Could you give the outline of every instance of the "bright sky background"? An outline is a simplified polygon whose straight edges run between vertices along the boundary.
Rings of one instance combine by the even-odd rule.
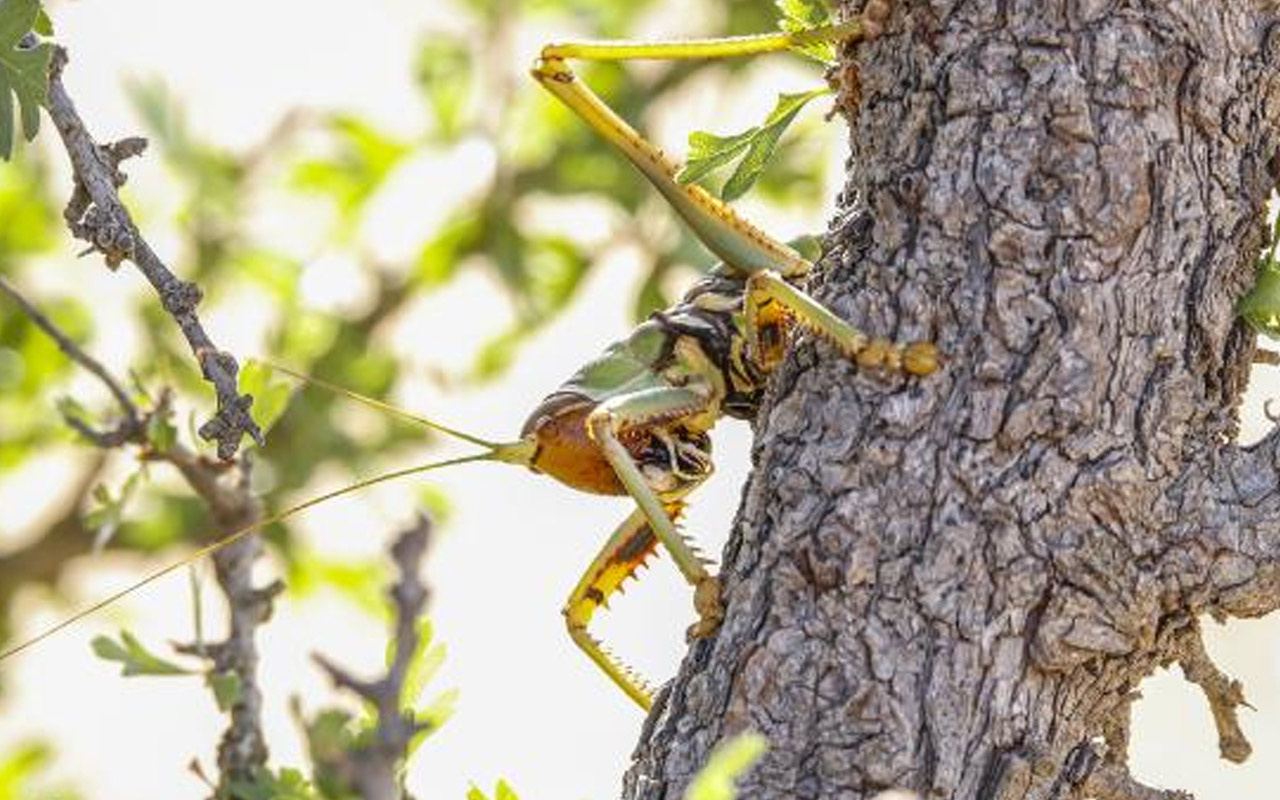
[[[527,800],[603,800],[615,796],[643,717],[573,646],[564,631],[559,606],[604,538],[629,509],[624,501],[584,497],[528,473],[482,464],[439,476],[456,512],[436,541],[427,566],[437,633],[450,650],[436,689],[460,688],[457,714],[412,761],[410,787],[421,798],[461,800],[471,781],[487,790],[502,776]],[[120,85],[124,78],[162,75],[187,106],[194,128],[233,147],[251,144],[290,106],[349,109],[409,133],[420,126],[422,110],[408,73],[415,45],[428,26],[448,27],[444,4],[388,0],[364,3],[226,0],[216,4],[154,0],[84,0],[52,7],[59,37],[72,51],[66,81],[91,129],[103,139],[139,130]],[[60,754],[54,772],[74,780],[91,799],[178,800],[205,797],[205,789],[185,768],[194,757],[209,769],[223,721],[196,680],[125,680],[88,652],[87,640],[125,623],[150,643],[190,637],[189,586],[178,576],[25,655],[13,665],[13,698],[0,715],[0,746],[37,733],[55,741]],[[1145,684],[1133,741],[1134,768],[1154,783],[1200,791],[1200,797],[1261,797],[1280,774],[1280,619],[1233,623],[1224,635],[1210,622],[1210,649],[1233,677],[1241,678],[1258,713],[1243,712],[1256,755],[1245,768],[1219,763],[1207,707],[1179,675],[1163,674]],[[579,302],[525,350],[509,378],[492,388],[459,396],[427,391],[401,400],[465,429],[496,438],[516,433],[529,407],[626,327],[625,313],[640,266],[624,255],[594,273]],[[312,709],[335,697],[308,660],[315,650],[356,669],[380,667],[385,631],[332,596],[302,604],[283,601],[260,636],[268,734],[274,764],[301,764],[300,736],[288,713],[288,698],[296,693]],[[661,559],[598,626],[608,643],[659,682],[676,671],[691,599],[668,562]],[[470,355],[457,346],[501,329],[505,311],[492,284],[470,272],[447,290],[425,299],[396,333],[397,344],[427,365],[462,365]],[[372,227],[383,247],[409,247],[427,220],[439,218],[450,201],[440,187],[462,192],[481,183],[498,154],[472,144],[402,176]],[[411,487],[381,489],[358,501],[332,504],[305,524],[318,548],[361,556],[383,551],[391,536],[414,512]],[[128,363],[133,341],[112,303],[140,289],[141,280],[130,268],[112,275],[92,259],[76,263],[65,253],[29,287],[36,294],[93,291],[99,330],[123,332],[94,350],[119,368]],[[711,554],[718,554],[747,470],[749,439],[745,425],[726,423],[717,429],[717,477],[696,495],[689,526]],[[43,487],[64,484],[77,451],[69,450],[0,485],[5,531],[16,530],[39,513]],[[716,102],[713,86],[667,113],[659,138],[678,153],[688,128],[699,123],[732,130],[736,114],[748,125],[752,111]],[[240,355],[257,352],[262,322],[251,307],[211,309],[206,318],[215,340]],[[132,196],[151,220],[177,199],[156,158],[129,162]],[[83,563],[74,573],[84,598],[96,597],[138,577],[146,566],[135,558]],[[308,294],[321,305],[358,294],[362,277],[337,260],[314,265]],[[823,221],[775,217],[763,220],[782,236],[821,228]],[[303,221],[266,209],[261,223],[285,239]],[[768,106],[780,66],[747,73]],[[29,631],[51,621],[55,612],[33,601],[23,606]],[[522,32],[519,75],[547,31]],[[148,234],[162,251],[177,241],[159,218]],[[715,33],[676,16],[667,34]]]

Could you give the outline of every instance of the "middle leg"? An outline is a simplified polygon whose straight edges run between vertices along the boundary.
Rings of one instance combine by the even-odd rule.
[[[931,374],[939,368],[940,356],[935,345],[929,342],[914,342],[901,346],[885,339],[870,337],[847,322],[802,290],[790,284],[779,273],[766,270],[754,273],[747,281],[744,309],[748,354],[767,370],[773,365],[766,362],[780,358],[779,350],[759,341],[763,319],[779,315],[772,305],[781,305],[789,319],[833,343],[845,355],[865,369],[880,369],[920,376]]]
[[[647,520],[655,536],[669,554],[686,581],[694,587],[694,604],[700,618],[688,631],[690,638],[699,638],[713,633],[723,618],[719,579],[707,570],[708,561],[700,555],[677,527],[669,511],[693,485],[687,481],[679,482],[661,499],[618,435],[625,430],[650,425],[668,424],[679,419],[691,419],[711,412],[711,394],[709,389],[695,385],[646,389],[618,396],[600,405],[588,418],[588,431]]]

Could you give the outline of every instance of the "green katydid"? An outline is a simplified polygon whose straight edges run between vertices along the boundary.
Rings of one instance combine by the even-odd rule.
[[[638,507],[615,529],[571,593],[563,610],[571,638],[624,692],[643,708],[651,707],[652,690],[587,631],[594,614],[660,545],[693,588],[698,620],[689,630],[690,638],[711,635],[724,617],[719,582],[675,524],[688,496],[712,471],[709,431],[722,416],[754,419],[770,373],[780,361],[790,332],[796,325],[821,337],[865,369],[927,377],[938,368],[940,357],[935,345],[922,341],[903,346],[868,336],[834,314],[796,286],[814,266],[790,246],[774,240],[703,189],[677,180],[677,166],[617,115],[570,71],[567,60],[707,59],[798,49],[820,43],[865,39],[877,34],[889,10],[885,0],[873,0],[858,18],[828,27],[743,37],[652,43],[563,43],[543,47],[532,76],[635,165],[677,211],[701,242],[722,261],[673,306],[652,316],[575,373],[533,409],[516,441],[500,443],[485,440],[281,367],[288,374],[390,412],[482,448],[479,453],[387,473],[313,498],[229,535],[144,578],[1,654],[0,661],[153,581],[264,527],[328,500],[389,480],[475,460],[520,464],[581,491],[630,496]]]

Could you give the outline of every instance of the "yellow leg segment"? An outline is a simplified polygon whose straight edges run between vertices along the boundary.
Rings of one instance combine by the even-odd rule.
[[[606,674],[616,685],[645,710],[651,708],[652,690],[642,677],[623,663],[588,632],[588,625],[596,610],[607,605],[609,597],[616,593],[656,549],[657,541],[642,511],[637,509],[617,528],[588,568],[571,594],[563,610],[569,633],[573,640]],[[675,505],[668,510],[672,517],[678,515],[681,506]]]
[[[813,266],[790,247],[779,242],[736,214],[729,206],[697,186],[680,184],[675,178],[677,165],[621,118],[576,77],[565,61],[572,59],[595,61],[713,59],[781,51],[819,42],[863,39],[880,27],[876,15],[866,19],[862,17],[836,25],[806,31],[684,41],[648,42],[575,42],[546,45],[531,75],[633,163],[679,212],[705,246],[726,263],[747,273],[769,268],[793,278],[807,273]]]
[[[698,186],[681,184],[675,178],[677,165],[658,148],[644,138],[577,78],[564,61],[558,58],[542,58],[531,73],[547,89],[612,144],[641,171],[684,219],[702,243],[725,263],[747,272],[770,268],[788,275],[803,275],[811,269],[811,264],[792,248],[774,239],[736,213],[732,208]]]
[[[719,579],[707,572],[707,562],[677,528],[668,509],[680,498],[661,499],[646,480],[641,470],[617,435],[628,427],[678,418],[691,418],[706,410],[709,402],[707,393],[690,386],[648,389],[614,398],[604,403],[591,413],[587,423],[589,432],[648,522],[653,533],[672,558],[680,572],[694,588],[694,604],[700,618],[688,631],[689,638],[700,638],[715,632],[723,618]]]
[[[930,374],[939,368],[940,356],[935,345],[926,341],[899,345],[884,339],[870,337],[845,321],[803,291],[787,282],[782,275],[772,271],[755,272],[748,280],[745,303],[746,329],[749,354],[760,362],[778,358],[779,354],[773,344],[760,342],[759,332],[780,314],[775,304],[780,305],[795,322],[830,341],[863,369],[876,369],[922,376]]]

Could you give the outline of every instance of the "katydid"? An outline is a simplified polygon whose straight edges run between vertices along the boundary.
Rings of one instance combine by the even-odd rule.
[[[660,545],[692,587],[698,619],[689,630],[690,639],[712,635],[723,618],[720,583],[676,525],[688,494],[712,473],[709,431],[722,416],[754,419],[770,374],[782,359],[790,333],[798,327],[816,334],[864,369],[925,377],[937,369],[941,358],[933,343],[898,344],[862,333],[819,303],[798,286],[814,266],[794,249],[768,236],[702,188],[677,181],[675,164],[617,115],[570,71],[567,60],[699,59],[728,57],[791,49],[821,42],[865,39],[879,32],[888,4],[874,0],[858,19],[806,31],[731,38],[652,43],[556,43],[543,48],[531,75],[636,166],[677,211],[701,242],[722,261],[670,308],[654,314],[575,373],[532,409],[516,441],[497,443],[471,435],[282,367],[275,367],[297,378],[386,410],[482,448],[479,453],[387,473],[313,498],[230,535],[148,576],[1,654],[4,659],[153,581],[259,529],[325,501],[388,480],[477,460],[521,465],[584,492],[630,496],[637,506],[610,536],[571,593],[563,610],[571,638],[630,698],[647,710],[654,694],[649,686],[587,631],[594,614]]]

